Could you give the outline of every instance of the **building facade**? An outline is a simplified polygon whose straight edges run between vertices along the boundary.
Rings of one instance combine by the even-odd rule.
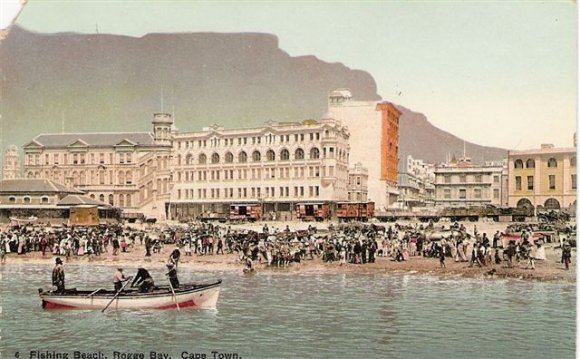
[[[392,104],[388,102],[360,101],[354,101],[349,90],[342,89],[331,92],[329,96],[328,111],[328,116],[341,121],[350,130],[350,163],[361,163],[368,168],[368,200],[375,202],[376,210],[381,211],[395,204],[397,199],[398,131],[401,112]]]
[[[172,148],[172,130],[173,120],[170,114],[155,114],[152,123],[154,132],[110,133],[82,133],[40,134],[24,146],[24,178],[49,179],[83,191],[91,198],[122,208],[129,212],[133,211],[144,215],[165,218],[165,203],[169,201],[170,189],[170,159]]]
[[[473,165],[469,159],[461,159],[457,162],[453,162],[435,167],[435,205],[440,208],[451,207],[478,207],[487,205],[502,206],[502,191],[505,191],[502,185],[502,175],[504,172],[502,164],[488,165]]]
[[[352,167],[348,169],[348,200],[354,202],[367,202],[368,198],[368,169],[359,162]]]
[[[347,199],[349,147],[349,131],[338,121],[328,117],[319,121],[309,120],[302,122],[281,123],[270,121],[262,128],[228,129],[215,125],[198,132],[175,133],[173,141],[173,184],[170,207],[171,217],[175,219],[197,218],[207,212],[224,214],[229,213],[229,206],[236,203],[261,203],[263,213],[276,213],[281,219],[292,219],[294,204],[302,202],[335,202]]]
[[[4,155],[2,178],[5,180],[21,178],[20,158],[19,157],[18,146],[12,145],[5,150]]]
[[[567,208],[576,205],[576,148],[556,148],[552,145],[542,145],[540,149],[513,151],[508,151],[508,172],[509,180],[508,201],[510,207],[529,207],[551,209]]]

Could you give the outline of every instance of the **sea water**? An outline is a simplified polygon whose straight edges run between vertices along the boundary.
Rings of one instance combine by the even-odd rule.
[[[574,285],[508,280],[469,279],[397,273],[363,274],[301,273],[281,271],[262,271],[251,276],[240,272],[192,272],[180,269],[180,282],[223,278],[221,294],[216,310],[176,310],[100,311],[72,310],[44,311],[40,305],[37,288],[50,288],[52,265],[10,264],[1,266],[0,358],[53,359],[141,359],[257,358],[573,358],[575,354],[576,289]],[[81,289],[112,288],[113,267],[65,265],[67,286]],[[167,284],[162,269],[150,271],[158,284]],[[134,269],[126,268],[126,275],[134,274]]]

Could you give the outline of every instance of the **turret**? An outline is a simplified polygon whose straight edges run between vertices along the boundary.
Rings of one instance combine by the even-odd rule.
[[[152,122],[153,126],[153,130],[154,140],[156,144],[163,145],[172,145],[172,136],[171,132],[172,128],[174,122],[171,114],[165,113],[156,113]]]

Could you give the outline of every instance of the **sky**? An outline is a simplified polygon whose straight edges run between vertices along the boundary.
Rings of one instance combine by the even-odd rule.
[[[351,68],[364,70],[373,75],[382,98],[423,114],[436,126],[474,143],[511,149],[534,148],[545,142],[564,147],[571,146],[577,122],[577,3],[570,1],[380,1],[212,1],[86,1],[29,0],[17,20],[19,25],[29,30],[47,33],[69,31],[85,33],[103,33],[139,36],[153,32],[262,32],[278,35],[280,48],[293,56],[313,55],[327,62],[340,62]],[[6,17],[8,5],[16,0],[2,0],[4,11],[0,10],[2,17]]]

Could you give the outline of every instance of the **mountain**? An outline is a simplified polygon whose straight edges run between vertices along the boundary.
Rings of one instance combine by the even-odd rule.
[[[354,100],[380,100],[375,81],[369,73],[351,69],[340,63],[327,63],[313,56],[292,57],[280,48],[275,35],[256,33],[189,33],[149,34],[138,38],[118,35],[65,33],[47,34],[36,33],[14,26],[0,43],[1,149],[11,144],[23,145],[39,133],[46,132],[149,131],[153,112],[174,112],[177,127],[183,130],[194,130],[215,123],[228,127],[243,127],[258,126],[271,119],[284,121],[318,118],[326,112],[328,93],[337,88],[350,88]],[[430,161],[442,162],[448,152],[462,153],[464,141],[431,125],[424,116],[401,107],[403,114],[400,125],[400,159],[405,158],[407,154]],[[468,144],[467,149],[473,159],[501,159],[505,154],[504,150]]]

